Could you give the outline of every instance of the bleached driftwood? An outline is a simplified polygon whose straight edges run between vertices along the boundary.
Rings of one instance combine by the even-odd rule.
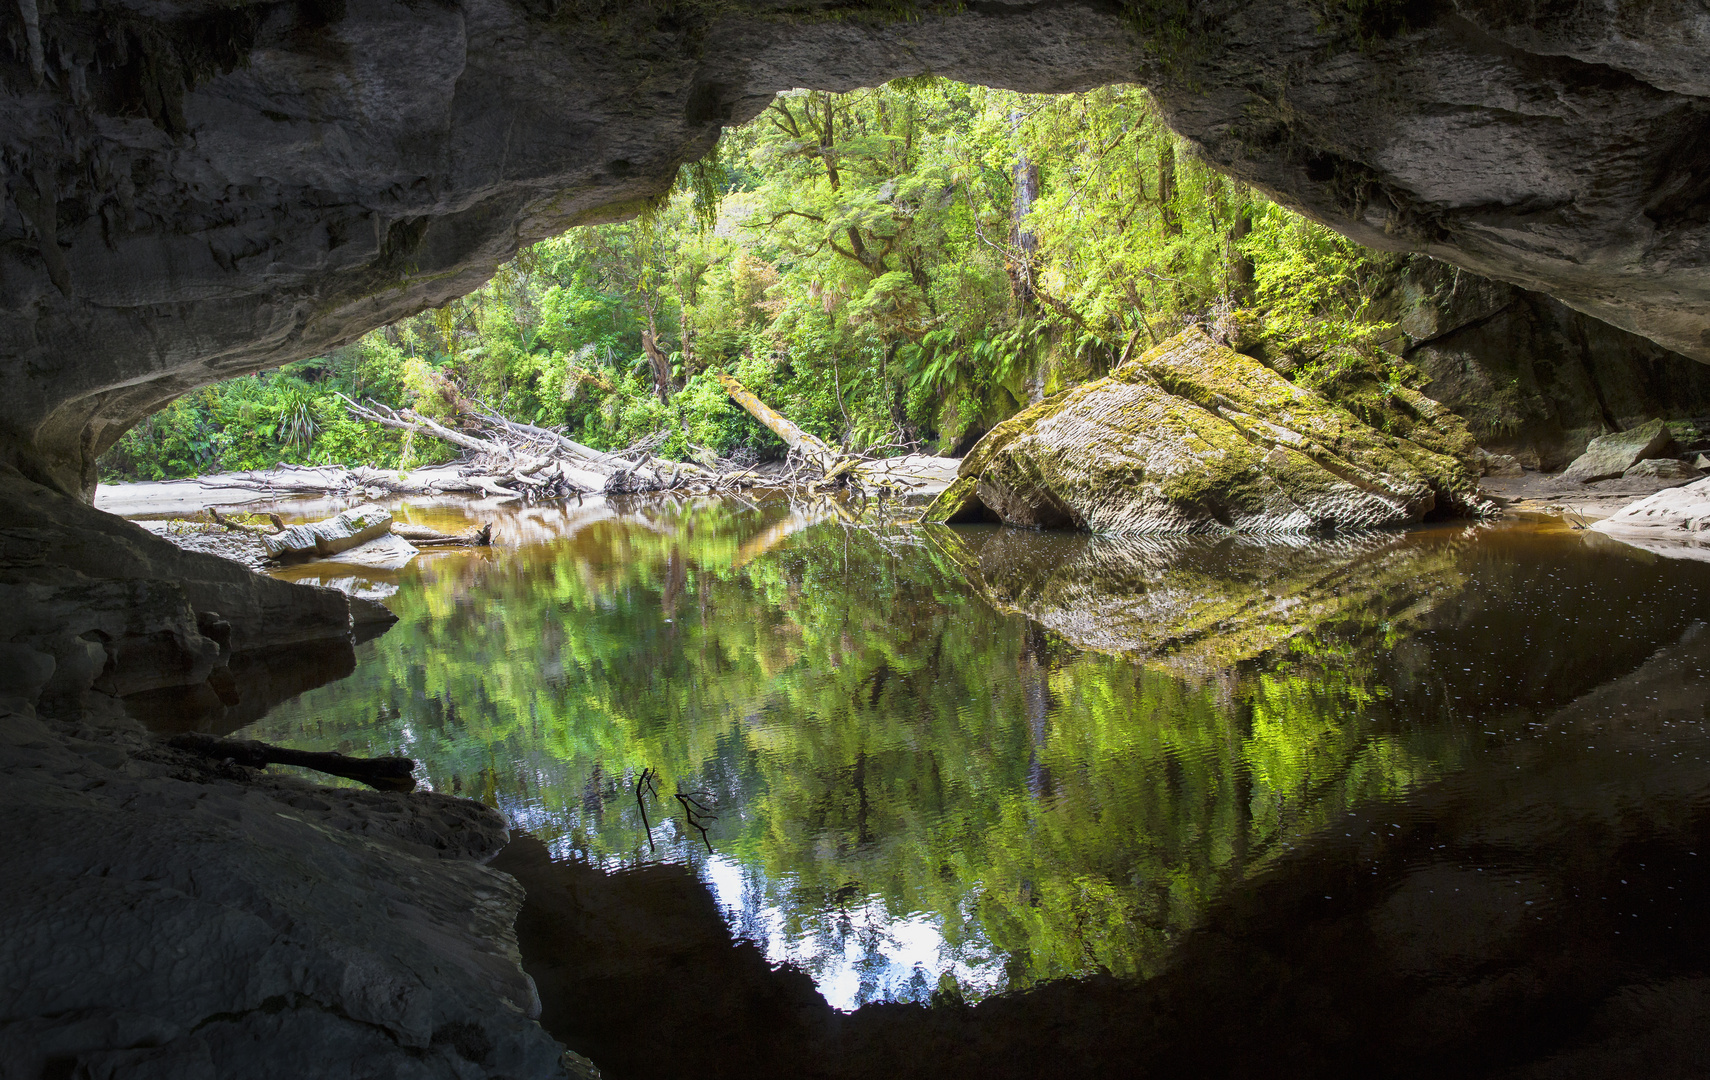
[[[419,547],[436,546],[489,546],[491,542],[491,524],[469,529],[459,533],[446,533],[424,526],[395,521],[390,528],[393,534]]]
[[[330,556],[358,546],[389,532],[394,518],[391,511],[378,505],[366,504],[343,511],[331,518],[318,522],[289,526],[278,533],[261,538],[269,557],[276,558],[295,556]]]
[[[803,430],[756,396],[731,375],[719,373],[718,380],[729,396],[794,450],[801,454],[829,476],[844,459],[845,455],[817,437]]]
[[[800,428],[727,375],[719,375],[727,394],[790,445],[790,458],[783,469],[763,474],[704,449],[691,447],[699,461],[668,461],[654,455],[667,436],[662,431],[619,452],[598,451],[551,429],[511,420],[460,396],[453,396],[463,431],[409,409],[394,409],[373,401],[344,400],[350,415],[382,426],[438,439],[465,452],[458,466],[402,474],[379,470],[294,467],[284,476],[272,475],[253,481],[258,490],[367,496],[471,492],[504,499],[553,499],[579,495],[669,491],[687,494],[727,493],[756,487],[799,488],[882,496],[935,491],[953,478],[957,461],[921,455],[886,458],[839,449]]]

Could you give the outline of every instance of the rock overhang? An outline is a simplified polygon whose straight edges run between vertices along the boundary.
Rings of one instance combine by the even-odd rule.
[[[453,5],[364,0],[221,5],[160,0],[37,10],[34,36],[16,7],[0,74],[8,106],[0,112],[0,446],[6,460],[39,482],[87,496],[97,456],[134,422],[198,385],[314,354],[475,288],[522,245],[574,226],[633,214],[715,141],[722,126],[753,117],[776,92],[801,85],[843,90],[922,72],[1042,93],[1134,80],[1151,86],[1171,123],[1217,165],[1369,245],[1416,250],[1537,290],[1701,360],[1710,358],[1710,184],[1701,180],[1706,103],[1689,56],[1710,30],[1692,4],[1655,5],[1642,17],[1588,0],[1536,12],[1478,0],[1428,0],[1337,14],[1310,0],[1222,0],[1192,6],[1076,0],[948,5],[727,2],[644,5],[467,0]]]

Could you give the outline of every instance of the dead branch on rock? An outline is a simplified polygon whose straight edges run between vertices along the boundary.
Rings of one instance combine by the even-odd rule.
[[[251,740],[224,739],[197,733],[184,733],[167,739],[168,745],[197,755],[253,768],[262,768],[269,764],[290,765],[358,781],[376,789],[390,791],[412,791],[416,785],[413,775],[416,762],[404,757],[356,758],[333,752],[300,751]]]
[[[266,517],[270,520],[271,528],[257,524],[243,522],[223,515],[217,507],[210,505],[204,509],[211,517],[214,523],[230,530],[246,532],[264,536],[282,533],[286,527],[281,517],[275,513],[266,513]]]

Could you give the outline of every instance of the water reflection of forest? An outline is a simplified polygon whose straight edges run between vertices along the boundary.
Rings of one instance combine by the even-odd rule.
[[[1445,530],[1282,545],[1227,541],[1136,542],[995,530],[866,530],[797,506],[709,503],[572,513],[576,527],[484,556],[441,555],[406,575],[391,602],[402,622],[363,652],[355,675],[286,705],[251,733],[294,745],[419,757],[433,786],[499,805],[559,856],[614,870],[654,859],[633,782],[644,768],[658,769],[660,800],[649,810],[659,857],[695,868],[772,959],[795,962],[849,1005],[889,998],[967,997],[1075,974],[1152,974],[1232,883],[1252,878],[1326,823],[1458,770],[1479,741],[1452,719],[1485,684],[1414,640],[1466,614],[1471,578],[1512,564],[1475,531]],[[706,792],[719,814],[709,830],[714,863],[669,802],[674,791]],[[938,935],[927,957],[897,945],[900,932],[925,921]]]

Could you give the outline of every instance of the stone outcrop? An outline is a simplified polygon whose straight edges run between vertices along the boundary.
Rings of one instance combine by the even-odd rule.
[[[1477,273],[1539,291],[1696,359],[1710,359],[1710,209],[1699,64],[1707,29],[1697,8],[1680,2],[1628,10],[1596,0],[1520,8],[1490,0],[1327,6],[1314,0],[1217,0],[1189,5],[1058,0],[901,8],[889,2],[779,5],[767,0],[671,6],[477,0],[426,9],[397,0],[310,4],[105,0],[78,5],[8,4],[0,70],[0,455],[40,483],[88,495],[96,456],[136,420],[200,383],[321,352],[366,330],[471,290],[522,244],[580,224],[624,216],[667,187],[681,163],[707,151],[722,126],[754,116],[774,92],[803,84],[842,90],[924,71],[1038,92],[1138,79],[1154,87],[1172,125],[1201,144],[1207,159],[1370,245],[1424,251]]]
[[[0,883],[0,1076],[298,1077],[329,1074],[462,1078],[560,1076],[559,1047],[531,1018],[539,1009],[533,985],[521,968],[512,926],[523,892],[512,878],[483,866],[507,838],[501,815],[469,800],[322,788],[172,751],[110,716],[100,727],[44,721],[14,695],[0,700],[0,805],[12,834]]]
[[[1664,422],[1658,419],[1632,429],[1602,436],[1591,441],[1583,454],[1572,462],[1563,474],[1563,479],[1588,483],[1620,476],[1637,463],[1666,455],[1673,449],[1674,439]]]
[[[201,552],[222,557],[259,572],[265,569],[270,558],[259,533],[242,529],[234,529],[204,521],[176,519],[138,520],[136,524],[186,550]]]
[[[327,668],[329,654],[350,661],[354,640],[395,620],[384,607],[331,590],[279,581],[222,558],[185,550],[138,526],[92,508],[73,497],[0,471],[0,599],[9,617],[0,640],[9,662],[3,665],[20,696],[53,715],[71,716],[101,700],[125,701],[142,695],[181,692],[235,705],[256,688],[235,678],[238,668],[292,663],[293,653],[314,658],[311,667]]]
[[[1248,357],[1216,344],[1199,329],[1189,329],[1102,378],[1038,404],[993,429],[962,462],[957,480],[925,511],[927,521],[954,522],[993,516],[1007,524],[1119,534],[1233,532],[1268,534],[1375,528],[1419,522],[1429,515],[1478,514],[1487,509],[1476,494],[1476,448],[1457,418],[1421,395],[1407,392],[1402,403],[1416,416],[1415,441],[1383,434]]]
[[[1689,484],[1661,491],[1637,501],[1590,527],[1595,530],[1633,546],[1668,557],[1710,561],[1710,480],[1700,480]]]
[[[562,1075],[557,1045],[535,1024],[533,986],[520,968],[512,924],[523,897],[514,880],[478,865],[505,843],[504,820],[479,804],[442,796],[333,791],[170,750],[142,729],[229,731],[283,698],[353,670],[355,641],[390,624],[385,608],[335,591],[276,580],[220,557],[189,550],[67,495],[0,470],[0,601],[9,616],[0,634],[0,811],[15,831],[0,868],[0,1076],[320,1076],[335,1062],[355,1075],[554,1077]]]
[[[1463,417],[1482,446],[1542,471],[1558,471],[1582,453],[1593,437],[1638,426],[1654,418],[1710,417],[1710,367],[1581,313],[1545,295],[1481,277],[1429,259],[1414,258],[1401,271],[1392,292],[1381,300],[1372,314],[1397,325],[1397,338],[1390,346],[1429,378],[1423,389]]]
[[[1701,475],[1701,471],[1695,466],[1674,458],[1654,458],[1640,461],[1623,471],[1622,477],[1626,479],[1692,479]]]

